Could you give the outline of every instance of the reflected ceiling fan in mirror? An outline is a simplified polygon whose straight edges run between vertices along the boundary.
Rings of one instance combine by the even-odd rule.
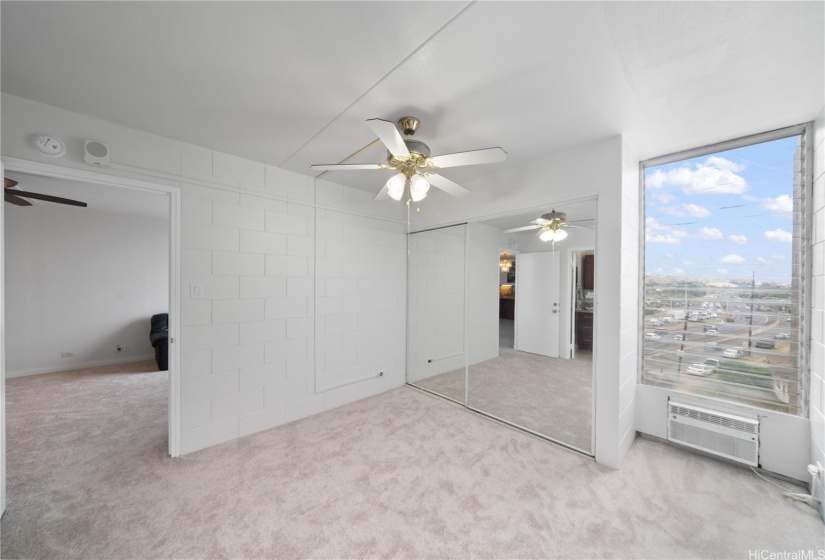
[[[86,203],[61,197],[25,191],[17,189],[18,182],[5,176],[4,179],[4,200],[9,203],[19,206],[34,206],[26,198],[67,205],[81,207],[88,207]]]
[[[567,221],[566,217],[566,213],[553,210],[531,221],[530,225],[503,230],[503,233],[513,233],[534,230],[538,230],[536,233],[542,241],[552,243],[554,248],[556,242],[564,240],[568,235],[564,228],[570,227],[574,228],[593,229],[591,226],[574,225],[577,223],[592,222],[594,220],[579,220],[571,222]]]
[[[437,173],[440,169],[452,167],[502,162],[506,160],[507,155],[505,151],[498,147],[435,156],[431,156],[430,148],[423,142],[412,138],[421,124],[417,117],[403,117],[398,122],[398,128],[391,122],[380,119],[370,119],[366,122],[388,150],[387,163],[367,164],[324,164],[312,165],[310,169],[323,171],[362,170],[377,170],[394,169],[399,172],[389,179],[381,190],[376,196],[374,200],[385,200],[389,198],[400,201],[408,192],[407,203],[419,201],[426,197],[429,187],[433,186],[455,197],[463,197],[471,194],[468,189]],[[405,139],[399,132],[399,128],[404,133]]]

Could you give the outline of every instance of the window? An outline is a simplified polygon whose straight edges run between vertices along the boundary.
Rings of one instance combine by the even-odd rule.
[[[803,306],[806,253],[809,246],[805,223],[806,174],[805,165],[806,127],[801,126],[715,147],[645,162],[643,178],[645,236],[644,251],[644,323],[642,327],[643,364],[642,379],[644,383],[796,415],[807,415],[804,393]]]

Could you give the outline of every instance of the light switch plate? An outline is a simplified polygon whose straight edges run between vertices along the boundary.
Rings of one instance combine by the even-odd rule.
[[[191,283],[190,286],[190,298],[195,299],[203,299],[203,283]]]

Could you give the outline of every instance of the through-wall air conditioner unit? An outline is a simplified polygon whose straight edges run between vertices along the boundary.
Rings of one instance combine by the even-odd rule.
[[[752,466],[758,466],[759,438],[759,421],[752,419],[706,409],[670,400],[668,404],[668,440]]]

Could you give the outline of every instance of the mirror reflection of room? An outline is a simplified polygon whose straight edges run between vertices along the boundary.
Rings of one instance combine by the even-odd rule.
[[[409,382],[420,388],[588,454],[592,454],[593,404],[593,320],[595,308],[595,199],[565,206],[564,212],[543,208],[507,217],[410,235]]]

